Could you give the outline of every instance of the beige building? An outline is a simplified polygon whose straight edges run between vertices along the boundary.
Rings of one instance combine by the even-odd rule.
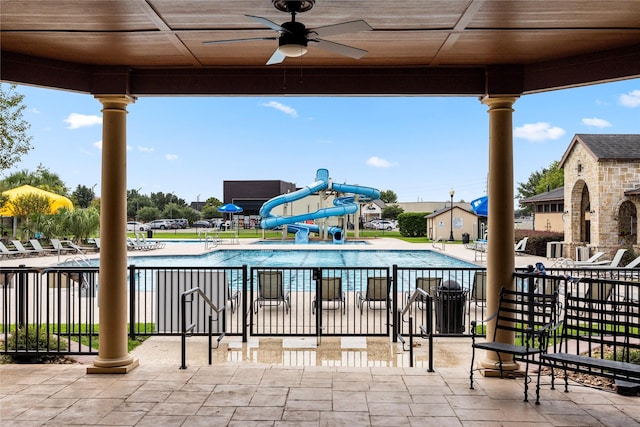
[[[621,246],[633,246],[636,251],[640,249],[640,242],[638,238],[638,212],[640,208],[640,134],[576,134],[572,140],[561,161],[559,166],[564,169],[564,210],[562,214],[564,218],[564,256],[573,258],[575,254],[575,247],[584,246],[611,253]]]
[[[427,226],[427,237],[432,240],[436,240],[441,238],[449,240],[452,231],[454,240],[462,240],[463,233],[468,233],[472,240],[477,239],[479,234],[479,225],[478,216],[470,210],[466,210],[454,204],[452,213],[450,207],[434,212],[426,216]]]
[[[533,209],[533,221],[532,230],[555,232],[564,233],[564,227],[563,215],[564,209],[564,187],[560,187],[522,200],[520,203],[524,205],[532,205]]]

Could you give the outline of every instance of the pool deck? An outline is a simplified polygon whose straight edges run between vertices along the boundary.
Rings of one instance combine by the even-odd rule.
[[[640,408],[638,398],[571,384],[569,393],[543,385],[540,405],[536,405],[530,388],[530,402],[523,402],[523,380],[475,377],[475,390],[469,390],[470,341],[465,338],[436,338],[434,360],[435,372],[427,372],[426,345],[417,340],[415,367],[409,367],[408,353],[386,338],[344,337],[323,337],[321,343],[310,337],[270,338],[251,338],[243,344],[239,337],[227,337],[213,353],[213,365],[207,364],[206,342],[203,337],[190,337],[187,347],[187,369],[180,369],[180,339],[175,337],[153,337],[131,352],[141,365],[127,375],[90,375],[85,372],[92,357],[77,357],[78,363],[54,365],[0,365],[0,422],[1,426],[78,425],[124,426],[443,426],[627,426],[640,424]],[[199,244],[168,244],[165,249],[146,252],[131,252],[137,255],[201,254],[205,248]],[[430,244],[416,245],[393,239],[375,239],[372,249],[433,249]],[[0,261],[2,266],[16,265],[45,266],[58,262],[57,256]],[[446,246],[444,253],[472,262],[476,254],[459,244]],[[518,255],[515,266],[525,266],[546,259]],[[220,245],[219,248],[246,248],[248,241],[235,245]]]

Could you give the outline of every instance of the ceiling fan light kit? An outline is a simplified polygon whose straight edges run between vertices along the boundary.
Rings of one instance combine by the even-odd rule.
[[[278,47],[267,62],[267,65],[282,63],[287,57],[299,57],[305,55],[308,51],[308,43],[318,48],[358,60],[368,52],[365,50],[322,39],[317,37],[329,36],[364,31],[369,31],[373,29],[363,20],[346,22],[309,29],[303,24],[296,21],[296,14],[310,10],[315,4],[315,0],[272,0],[275,9],[291,14],[291,20],[280,25],[263,17],[249,15],[245,16],[280,33],[279,37],[268,37],[227,40],[207,41],[203,44],[214,44],[236,42],[271,40],[278,40]]]

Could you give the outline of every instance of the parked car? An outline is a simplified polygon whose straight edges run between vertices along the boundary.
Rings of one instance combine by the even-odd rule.
[[[379,220],[374,223],[376,229],[381,230],[387,230],[389,231],[397,227],[397,225],[394,221],[386,220]]]
[[[152,229],[170,229],[175,227],[175,223],[170,220],[162,219],[158,219],[160,220],[154,220],[148,223],[148,226]]]
[[[211,228],[212,226],[212,225],[209,221],[203,220],[198,220],[200,221],[196,221],[193,223],[193,227],[200,228]]]
[[[187,228],[189,225],[189,224],[188,220],[184,218],[179,218],[181,219],[176,219],[175,221],[178,226],[183,229]]]
[[[149,225],[135,221],[131,221],[127,222],[127,231],[130,232],[146,231],[150,229]]]

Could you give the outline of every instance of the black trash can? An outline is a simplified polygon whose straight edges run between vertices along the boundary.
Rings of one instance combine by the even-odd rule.
[[[469,244],[470,242],[470,234],[468,233],[463,233],[462,236],[462,243],[465,244]]]
[[[147,238],[152,238],[153,236],[153,231],[152,229],[148,229],[147,232]]]
[[[437,289],[435,299],[436,331],[442,334],[460,334],[464,333],[465,327],[465,321],[466,301],[467,293],[457,281],[449,280],[442,283],[442,285]]]

